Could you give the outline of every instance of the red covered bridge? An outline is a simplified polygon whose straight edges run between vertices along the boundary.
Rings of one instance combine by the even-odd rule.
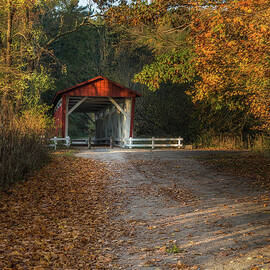
[[[57,92],[53,100],[56,129],[56,135],[60,137],[67,137],[69,134],[69,117],[72,112],[94,113],[96,119],[91,119],[95,122],[96,132],[96,138],[106,138],[110,137],[122,139],[134,136],[133,135],[133,129],[135,105],[135,98],[141,95],[135,91],[120,85],[102,76],[99,76],[76,85],[64,90]]]

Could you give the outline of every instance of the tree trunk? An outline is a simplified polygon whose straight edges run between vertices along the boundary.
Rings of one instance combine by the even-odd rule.
[[[14,10],[12,7],[11,0],[7,0],[8,15],[7,18],[7,36],[6,53],[6,64],[9,68],[11,65],[12,60],[11,58],[11,54],[12,36],[12,26],[13,22]]]

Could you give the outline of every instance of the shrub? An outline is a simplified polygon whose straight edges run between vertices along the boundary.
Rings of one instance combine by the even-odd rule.
[[[16,111],[12,103],[2,99],[0,103],[1,108],[0,115],[0,189],[6,189],[11,184],[19,180],[22,180],[27,173],[42,166],[48,159],[48,150],[46,144],[46,140],[51,122],[44,112],[44,108],[41,106],[25,110],[21,112]]]

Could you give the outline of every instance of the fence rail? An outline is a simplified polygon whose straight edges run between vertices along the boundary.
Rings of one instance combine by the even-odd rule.
[[[71,142],[72,145],[81,145],[84,144],[82,145],[86,144],[87,146],[89,139],[90,138],[81,138],[79,139],[72,139]]]
[[[56,149],[58,145],[62,145],[68,147],[69,147],[72,145],[87,145],[89,149],[93,144],[96,145],[109,145],[111,148],[116,145],[119,146],[122,144],[123,140],[119,138],[108,137],[100,138],[90,138],[92,137],[86,138],[70,139],[70,137],[62,138],[55,137],[50,139],[50,141],[53,143],[48,145],[50,146],[48,147],[54,147],[52,148]],[[61,144],[59,142],[65,142]]]
[[[67,147],[70,147],[71,143],[71,141],[70,137],[61,138],[55,137],[53,138],[51,138],[50,141],[54,143],[53,144],[49,144],[49,147],[54,147],[55,151],[56,150],[58,143],[59,142],[63,141],[64,143],[63,145]]]
[[[131,138],[124,139],[124,143],[123,146],[129,148],[141,147],[142,148],[150,147],[153,149],[159,147],[175,147],[180,148],[184,145],[182,144],[183,138],[179,137],[180,138],[154,138],[156,137],[148,138],[135,138],[129,137]],[[163,142],[165,141],[169,142],[169,141],[174,142],[176,143],[170,143],[164,144]],[[137,144],[133,142],[142,142],[141,144]],[[144,142],[151,142],[149,143],[142,143]]]
[[[153,149],[159,147],[175,147],[179,148],[183,147],[183,138],[180,137],[176,138],[154,138],[156,137],[148,138],[134,138],[132,137],[123,139],[110,137],[98,138],[92,138],[70,139],[70,137],[60,138],[55,137],[49,140],[53,142],[53,144],[48,145],[56,149],[59,142],[64,142],[63,146],[69,147],[72,145],[88,145],[88,148],[91,148],[92,144],[98,145],[101,144],[109,145],[112,149],[116,145],[125,148],[145,148],[149,147]]]

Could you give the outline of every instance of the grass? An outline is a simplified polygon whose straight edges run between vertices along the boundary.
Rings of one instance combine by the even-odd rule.
[[[255,186],[270,190],[270,155],[266,152],[258,152],[244,151],[246,152],[230,153],[225,153],[213,152],[206,156],[200,157],[199,160],[205,165],[213,168],[218,171],[252,179],[251,183]]]
[[[248,136],[244,141],[242,136],[228,136],[224,135],[216,136],[207,135],[207,134],[200,137],[197,142],[193,144],[193,148],[195,149],[214,150],[246,150],[257,151],[261,153],[268,153],[270,156],[270,137],[266,135],[259,134],[254,137]]]
[[[180,251],[179,247],[175,244],[172,245],[166,248],[166,252],[170,254],[176,254],[180,252]]]
[[[56,152],[53,152],[57,155],[60,155],[70,157],[75,157],[75,154],[78,153],[78,150],[72,149],[68,148],[70,149],[66,149],[56,150]]]

